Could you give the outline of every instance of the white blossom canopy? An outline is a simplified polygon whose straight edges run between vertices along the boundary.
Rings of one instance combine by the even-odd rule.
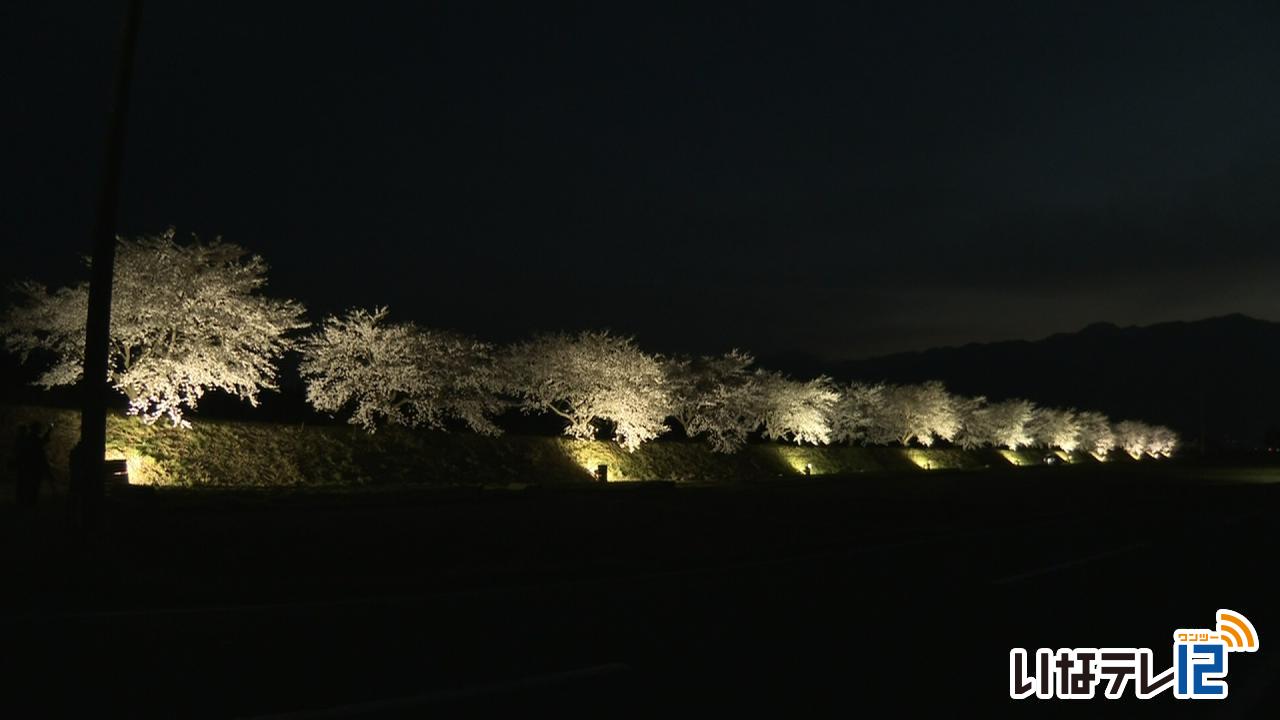
[[[1135,458],[1140,458],[1147,452],[1150,439],[1150,435],[1153,428],[1145,423],[1138,421],[1127,420],[1116,423],[1113,429],[1116,445],[1126,453]]]
[[[349,422],[373,433],[381,423],[445,429],[449,418],[460,420],[477,433],[495,435],[501,432],[490,418],[505,406],[496,393],[498,386],[492,346],[454,333],[424,329],[412,323],[385,323],[388,312],[385,307],[372,310],[354,309],[342,316],[327,318],[320,330],[300,344],[303,357],[299,371],[305,382],[307,401],[318,411],[336,414],[350,408]]]
[[[1148,455],[1155,457],[1166,457],[1173,454],[1179,442],[1177,434],[1169,428],[1162,426],[1153,426],[1143,422],[1127,420],[1117,423],[1113,429],[1116,445],[1136,459]]]
[[[1161,457],[1170,457],[1176,449],[1179,442],[1177,434],[1169,428],[1162,426],[1154,426],[1148,434],[1148,445],[1147,450],[1151,455]]]
[[[1079,428],[1076,411],[1070,409],[1050,408],[1042,407],[1036,409],[1027,427],[1034,443],[1047,448],[1056,448],[1068,453],[1073,452],[1079,444]]]
[[[873,426],[877,417],[881,416],[884,405],[885,386],[881,384],[870,385],[852,382],[839,390],[839,397],[832,409],[831,418],[832,441],[851,444],[858,443],[869,443],[873,434]]]
[[[955,437],[960,428],[960,421],[955,408],[954,399],[940,381],[928,381],[922,384],[887,386],[882,394],[883,402],[870,427],[870,442],[877,444],[887,444],[895,442],[907,445],[914,441],[928,447],[939,439],[949,441]]]
[[[560,333],[544,335],[510,347],[506,356],[501,380],[507,392],[518,399],[524,412],[552,412],[568,421],[564,433],[573,437],[591,439],[602,425],[611,428],[613,440],[630,452],[668,430],[664,420],[671,414],[670,397],[665,386],[666,378],[661,359],[639,349],[633,339],[604,332],[583,332],[576,335]]]
[[[184,416],[210,390],[224,391],[256,406],[261,391],[276,388],[276,362],[294,343],[289,334],[306,326],[303,306],[295,301],[269,298],[259,294],[266,283],[267,263],[236,245],[219,241],[177,244],[173,228],[160,235],[118,240],[113,283],[108,373],[109,383],[128,399],[130,413],[149,423],[166,416],[174,426],[189,426]],[[28,281],[17,286],[18,301],[7,312],[2,325],[5,347],[25,359],[39,350],[51,354],[54,362],[35,382],[44,387],[75,384],[82,378],[88,283],[49,292],[40,284]]]
[[[1109,419],[1101,413],[1092,411],[1086,411],[1077,414],[1078,436],[1078,444],[1081,449],[1100,458],[1105,458],[1116,445],[1116,441]]]
[[[989,442],[992,446],[1013,450],[1031,445],[1033,440],[1029,427],[1035,415],[1036,407],[1031,401],[1020,399],[1012,399],[989,404],[984,410],[985,420],[991,433]]]
[[[705,436],[714,451],[724,453],[736,452],[745,444],[748,436],[760,426],[758,378],[749,370],[755,361],[750,355],[735,350],[724,355],[672,359],[665,362],[666,382],[671,401],[671,415],[682,427],[689,438]]]
[[[831,440],[831,413],[840,397],[829,378],[820,377],[807,381],[798,381],[776,373],[757,371],[756,381],[760,403],[759,420],[765,438],[789,440],[799,444],[828,444]]]

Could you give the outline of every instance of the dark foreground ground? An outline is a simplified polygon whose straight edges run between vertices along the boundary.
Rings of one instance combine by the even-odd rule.
[[[1280,470],[1195,469],[1153,464],[1116,470],[1094,467],[1028,468],[1015,471],[826,479],[730,487],[641,486],[439,494],[409,491],[317,494],[168,494],[120,500],[91,553],[77,553],[66,539],[64,515],[52,506],[31,517],[0,506],[9,564],[0,621],[3,667],[0,717],[423,717],[500,711],[534,717],[565,710],[606,716],[712,716],[768,710],[786,717],[856,713],[872,717],[975,710],[1003,715],[1273,717],[1280,704],[1280,584],[1274,577],[1280,541]],[[1260,653],[1230,656],[1230,698],[1221,704],[1162,698],[1147,702],[1008,700],[1008,652],[1011,647],[1152,647],[1161,670],[1170,664],[1171,633],[1179,627],[1211,627],[1219,606],[1247,614],[1260,632]]]

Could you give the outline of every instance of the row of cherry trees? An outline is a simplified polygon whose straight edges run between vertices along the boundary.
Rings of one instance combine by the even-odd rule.
[[[942,441],[966,448],[1035,446],[1102,455],[1117,447],[1134,456],[1172,454],[1178,439],[1169,429],[1132,421],[1112,423],[1100,413],[1038,407],[1026,400],[991,401],[953,395],[939,382],[905,385],[839,384],[825,377],[802,381],[756,367],[751,355],[736,351],[719,356],[664,357],[642,351],[632,339],[603,332],[551,333],[503,348],[459,334],[389,320],[387,309],[356,309],[327,319],[309,333],[301,303],[264,297],[267,264],[239,247],[218,241],[177,243],[172,229],[162,235],[119,241],[111,331],[110,381],[129,401],[129,412],[149,423],[163,417],[182,427],[204,392],[221,389],[255,405],[261,391],[276,388],[278,362],[285,352],[299,351],[308,402],[318,411],[341,416],[370,432],[385,424],[442,429],[454,421],[486,435],[501,432],[494,418],[511,407],[563,417],[569,436],[589,439],[603,432],[630,451],[676,427],[720,452],[736,452],[754,435],[804,444],[932,444]],[[43,352],[53,359],[36,383],[49,387],[79,382],[88,287],[84,284],[51,292],[37,283],[22,283],[0,327],[6,348],[24,357]]]
[[[303,341],[301,370],[312,406],[329,413],[350,412],[350,421],[372,431],[383,423],[440,427],[451,417],[479,432],[499,432],[491,417],[513,403],[527,413],[555,413],[566,420],[566,434],[588,439],[603,431],[631,450],[677,426],[690,437],[705,438],[716,452],[735,452],[753,435],[805,444],[930,445],[942,441],[966,448],[993,447],[1013,449],[1036,446],[1104,455],[1116,447],[1136,456],[1172,454],[1178,440],[1172,431],[1131,420],[1114,424],[1100,413],[1037,406],[1026,400],[991,401],[949,393],[939,381],[903,385],[836,383],[825,376],[805,381],[755,367],[752,356],[736,351],[717,356],[667,358],[642,351],[630,338],[599,332],[547,334],[504,348],[403,322],[389,322],[385,309],[357,310],[326,320],[320,332]]]

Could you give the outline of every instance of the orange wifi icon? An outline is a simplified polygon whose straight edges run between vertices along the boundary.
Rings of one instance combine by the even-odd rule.
[[[1252,623],[1240,613],[1226,609],[1218,609],[1217,614],[1217,629],[1220,637],[1227,646],[1229,652],[1255,652],[1258,648],[1258,635]]]

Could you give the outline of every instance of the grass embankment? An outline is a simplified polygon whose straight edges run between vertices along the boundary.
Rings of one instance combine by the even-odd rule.
[[[874,447],[801,447],[778,444],[754,444],[733,455],[714,454],[704,442],[653,442],[630,454],[611,443],[564,438],[510,435],[494,438],[469,434],[387,428],[371,435],[350,426],[263,423],[196,419],[189,430],[144,425],[135,419],[112,414],[108,423],[109,456],[127,458],[132,482],[188,486],[333,486],[379,484],[484,485],[519,483],[565,484],[590,482],[590,468],[607,463],[611,480],[653,480],[729,482],[803,476],[807,464],[814,475],[849,475],[861,473],[1009,467],[1012,461],[995,451]],[[0,406],[0,427],[5,433],[0,455],[7,475],[14,431],[23,422],[54,423],[48,454],[58,481],[65,484],[68,454],[78,435],[78,414],[71,410],[26,406]],[[1038,464],[1042,453],[1018,452],[1019,464]]]

